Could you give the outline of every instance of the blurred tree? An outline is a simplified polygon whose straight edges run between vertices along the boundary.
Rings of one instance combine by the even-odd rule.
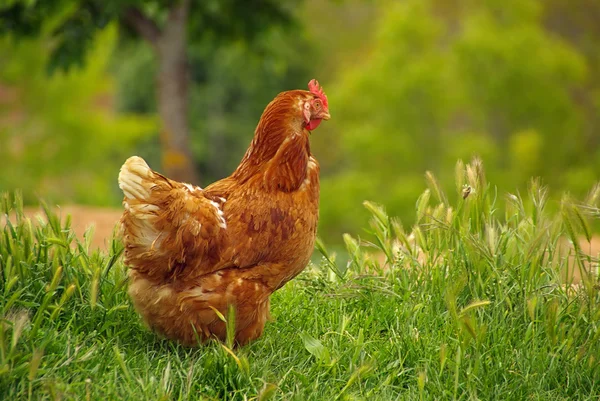
[[[222,46],[211,43],[198,43],[191,46],[188,53],[191,74],[189,91],[190,127],[194,135],[190,138],[191,152],[202,174],[202,184],[207,184],[228,175],[236,168],[252,138],[255,127],[265,107],[279,91],[305,86],[311,78],[312,58],[314,50],[300,29],[272,29],[255,39],[253,45],[241,41]],[[128,41],[122,44],[115,55],[111,70],[117,79],[119,91],[118,108],[124,112],[153,113],[157,108],[152,94],[154,87],[153,77],[155,69],[150,49],[141,42]],[[139,151],[152,166],[159,164],[158,143],[152,136],[139,143]]]
[[[142,39],[151,45],[157,62],[156,75],[156,90],[157,108],[163,124],[160,138],[164,172],[172,178],[179,180],[198,183],[198,177],[192,161],[190,150],[188,111],[190,77],[188,51],[191,43],[243,40],[250,42],[272,26],[288,24],[292,22],[289,4],[284,5],[275,0],[233,0],[199,1],[184,0],[171,2],[159,0],[150,1],[130,0],[49,0],[42,2],[23,0],[11,0],[0,7],[0,33],[16,36],[30,36],[39,33],[44,21],[50,16],[61,15],[60,21],[52,32],[55,44],[49,66],[51,71],[57,68],[67,69],[72,65],[82,65],[96,30],[104,28],[110,21],[119,21],[125,34],[130,34]]]

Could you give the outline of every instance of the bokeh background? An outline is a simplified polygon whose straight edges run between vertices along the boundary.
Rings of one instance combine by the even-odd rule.
[[[121,195],[116,182],[119,166],[133,153],[144,157],[154,169],[188,178],[203,186],[228,175],[240,161],[265,105],[280,91],[305,87],[310,78],[318,78],[328,94],[332,118],[312,134],[313,150],[323,167],[320,232],[327,242],[341,242],[342,232],[359,232],[369,218],[361,203],[367,199],[384,204],[389,212],[411,225],[415,202],[425,187],[424,171],[431,170],[451,193],[456,160],[480,155],[499,194],[524,190],[532,176],[541,176],[556,200],[564,190],[581,197],[600,176],[600,2],[595,0],[379,0],[216,1],[56,0],[4,0],[0,12],[0,191],[22,189],[26,204],[35,205],[41,197],[54,204],[73,204],[119,208]],[[160,107],[165,102],[185,105],[188,111],[174,117]],[[169,89],[169,65],[176,69],[175,90]],[[189,137],[183,149],[172,138],[183,133]],[[184,58],[169,61],[179,44]],[[181,34],[171,46],[165,36]],[[182,123],[175,133],[167,120]]]

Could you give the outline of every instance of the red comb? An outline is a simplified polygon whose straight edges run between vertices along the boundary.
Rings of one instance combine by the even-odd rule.
[[[314,94],[318,96],[321,100],[322,101],[325,108],[328,108],[328,102],[327,97],[324,92],[322,88],[320,87],[318,82],[316,79],[312,79],[308,84],[309,91]]]

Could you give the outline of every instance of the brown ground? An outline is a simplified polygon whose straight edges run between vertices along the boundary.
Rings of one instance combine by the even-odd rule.
[[[91,245],[92,249],[98,248],[105,249],[109,246],[111,237],[115,226],[120,218],[122,211],[121,209],[116,209],[95,207],[74,205],[65,205],[54,209],[61,218],[62,222],[69,213],[72,217],[71,222],[72,227],[79,238],[82,239],[84,233],[91,225],[95,226],[93,238]],[[41,208],[31,207],[26,207],[24,210],[25,215],[33,219],[38,215],[43,217],[44,213]]]
[[[593,274],[596,274],[598,270],[598,261],[600,257],[600,235],[593,235],[590,242],[581,236],[579,241],[582,252],[583,252],[591,257],[591,262],[584,261],[584,265],[585,269]],[[580,267],[578,267],[574,261],[574,257],[572,255],[570,265],[571,265],[570,271],[564,272],[565,282],[572,282],[575,284],[580,282],[582,274]],[[573,248],[572,244],[566,240],[562,242],[565,249],[565,251]]]

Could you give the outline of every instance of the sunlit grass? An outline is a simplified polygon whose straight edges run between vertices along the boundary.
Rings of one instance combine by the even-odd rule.
[[[334,255],[319,243],[322,260],[275,294],[272,301],[273,318],[261,339],[243,349],[214,343],[193,350],[160,339],[144,328],[126,296],[127,274],[119,258],[123,247],[114,240],[107,255],[89,251],[89,234],[81,244],[68,225],[46,209],[48,223],[24,218],[19,195],[5,195],[1,200],[5,217],[0,234],[0,394],[3,399],[177,399],[260,399],[334,400],[357,399],[593,399],[600,391],[600,289],[595,255],[587,256],[579,244],[581,236],[591,241],[590,219],[598,219],[599,186],[581,204],[565,196],[556,215],[546,212],[546,189],[534,179],[526,196],[499,194],[486,180],[480,161],[456,167],[456,194],[444,194],[433,175],[425,175],[429,188],[416,202],[417,225],[408,230],[376,204],[364,203],[373,216],[369,233],[344,236],[348,258]],[[576,286],[561,274],[569,268],[578,270],[580,279]]]

